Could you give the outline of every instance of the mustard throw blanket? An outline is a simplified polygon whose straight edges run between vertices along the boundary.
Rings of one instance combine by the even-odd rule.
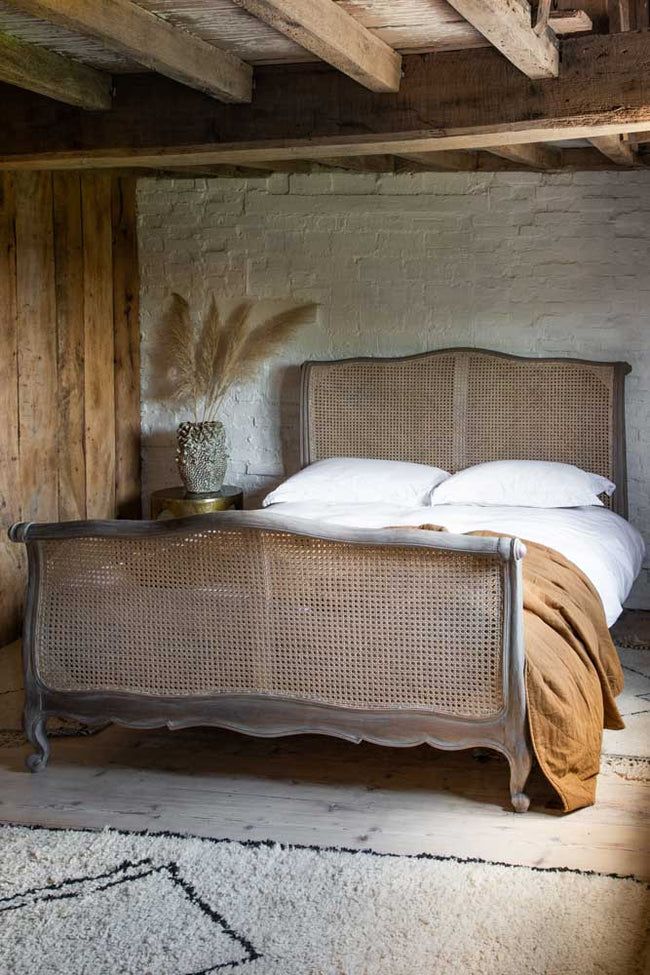
[[[528,719],[533,748],[541,770],[560,798],[566,812],[595,803],[596,778],[599,772],[603,729],[622,729],[624,725],[615,702],[623,687],[623,675],[618,655],[611,638],[600,597],[588,578],[570,561],[554,550],[537,543],[526,541],[527,554],[523,560],[524,618]],[[497,533],[489,531],[475,531],[467,534],[494,537]],[[421,526],[432,530],[439,526]]]

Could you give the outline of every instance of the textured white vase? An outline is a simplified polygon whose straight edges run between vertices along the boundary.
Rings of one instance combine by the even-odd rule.
[[[228,459],[225,441],[225,431],[222,423],[218,421],[193,422],[187,421],[177,427],[177,462],[180,476],[187,492],[193,494],[214,493],[221,489],[225,477]]]

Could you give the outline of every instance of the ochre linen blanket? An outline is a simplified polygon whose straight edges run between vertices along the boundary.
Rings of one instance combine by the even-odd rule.
[[[560,797],[564,810],[568,812],[594,803],[601,753],[603,728],[620,729],[625,727],[614,699],[623,689],[623,675],[618,655],[610,635],[600,597],[588,578],[574,564],[554,550],[540,544],[524,540],[527,551],[523,563],[526,680],[529,728],[535,754],[542,772]],[[489,531],[475,531],[467,534],[494,537],[497,533]],[[421,526],[431,529],[439,526]]]
[[[588,578],[572,563],[558,552],[536,543],[526,542],[527,554],[523,561],[526,673],[529,725],[535,754],[543,773],[559,795],[565,810],[570,811],[594,803],[601,753],[603,728],[622,729],[624,725],[615,702],[623,687],[622,668],[608,629],[600,597]]]

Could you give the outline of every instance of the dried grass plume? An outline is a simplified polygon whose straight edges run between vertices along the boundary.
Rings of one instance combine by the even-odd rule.
[[[300,305],[270,317],[255,325],[251,322],[254,303],[248,300],[240,303],[224,318],[213,295],[201,322],[194,322],[187,299],[174,292],[161,321],[161,340],[157,350],[160,369],[166,381],[159,394],[192,409],[196,422],[214,419],[226,393],[233,384],[250,379],[261,363],[277,352],[294,333],[312,317],[317,307],[314,303]]]

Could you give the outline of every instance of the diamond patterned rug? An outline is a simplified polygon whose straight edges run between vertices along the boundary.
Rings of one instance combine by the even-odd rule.
[[[459,975],[466,972],[484,975],[596,975],[642,975],[650,900],[649,886],[636,879],[565,869],[534,868],[443,856],[401,856],[371,852],[281,846],[276,844],[106,831],[102,833],[7,826],[0,829],[0,972],[15,975],[197,975],[223,971],[246,975]]]

